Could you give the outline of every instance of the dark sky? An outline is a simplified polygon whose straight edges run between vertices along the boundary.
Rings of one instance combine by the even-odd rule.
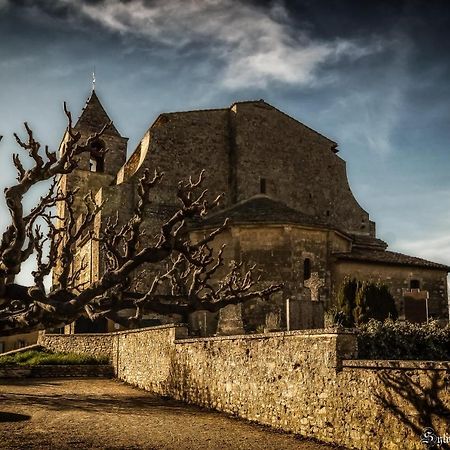
[[[64,99],[77,115],[90,92],[92,71],[95,65],[98,94],[120,131],[129,138],[131,151],[159,112],[227,106],[236,100],[262,98],[339,143],[340,155],[346,160],[351,185],[356,197],[377,223],[379,236],[389,241],[391,249],[450,263],[450,150],[450,1],[347,1],[343,0],[311,1],[159,0],[80,0],[0,0],[0,134],[5,135],[0,154],[1,173],[0,186],[6,185],[15,175],[9,164],[10,154],[14,149],[11,133],[18,130],[22,121],[28,120],[42,141],[57,146],[66,122],[60,108]],[[293,180],[300,185],[308,180]]]

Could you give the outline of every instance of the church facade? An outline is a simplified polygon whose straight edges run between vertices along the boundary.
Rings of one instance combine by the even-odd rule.
[[[93,147],[91,155],[84,155],[75,171],[61,178],[60,185],[63,190],[78,188],[77,213],[82,214],[81,200],[90,190],[105,206],[94,224],[98,233],[109,217],[119,211],[120,220],[124,221],[130,216],[135,200],[137,181],[146,168],[164,172],[164,179],[153,191],[153,205],[146,218],[146,228],[149,238],[157,231],[161,221],[177,207],[175,195],[178,181],[206,169],[205,186],[212,194],[225,193],[222,207],[191,228],[191,237],[198,240],[206,230],[219,226],[228,217],[230,226],[216,238],[217,245],[226,244],[225,259],[243,261],[246,266],[256,264],[261,274],[262,284],[283,281],[285,289],[268,305],[256,300],[242,306],[243,330],[253,332],[275,323],[275,327],[292,329],[322,327],[324,312],[334,304],[337,291],[347,277],[387,284],[394,298],[400,319],[417,319],[417,309],[426,311],[427,318],[448,320],[447,275],[449,268],[441,264],[387,250],[388,244],[377,238],[375,224],[353,196],[347,178],[345,161],[340,158],[336,143],[272,106],[261,100],[235,103],[226,108],[160,114],[145,134],[132,154],[127,159],[127,141],[112,124]],[[86,138],[111,120],[93,91],[75,127]],[[104,265],[104,256],[95,241],[86,239],[78,245],[79,256],[88,262],[83,281],[92,281],[101,276]],[[213,334],[223,328],[218,317],[211,317],[206,313],[193,317],[192,327],[202,334]],[[151,283],[152,268],[144,268],[136,277],[136,289],[142,290]],[[109,148],[104,158],[99,156],[99,146]],[[425,300],[413,299],[417,295]]]

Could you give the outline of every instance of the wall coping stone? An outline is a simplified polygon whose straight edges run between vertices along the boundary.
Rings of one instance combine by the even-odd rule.
[[[265,333],[251,334],[229,335],[202,337],[188,337],[176,336],[176,343],[180,343],[206,341],[211,340],[215,341],[239,339],[263,339],[273,337],[285,337],[302,335],[321,336],[330,335],[328,336],[345,335],[355,335],[354,329],[334,328],[327,328],[325,329],[313,329],[303,330],[281,331],[277,331]],[[166,324],[142,328],[104,333],[88,333],[66,334],[56,334],[44,333],[44,336],[55,337],[62,337],[71,339],[75,339],[81,337],[103,337],[129,334],[147,331],[155,331],[172,328],[180,331],[182,336],[187,324]]]
[[[90,337],[104,337],[135,333],[139,332],[157,330],[173,328],[175,329],[188,327],[186,324],[165,324],[135,329],[117,331],[113,332],[99,333],[83,333],[69,334],[49,333],[45,333],[42,335],[51,337],[60,336],[65,338]]]
[[[329,337],[341,335],[354,335],[353,330],[336,328],[331,328],[327,329],[315,329],[303,330],[281,331],[253,334],[229,335],[202,337],[188,337],[174,340],[176,344],[191,343],[199,342],[216,341],[234,340],[269,339],[275,337],[292,337],[299,336],[322,337]]]
[[[443,370],[450,371],[450,361],[435,361],[413,360],[353,360],[344,359],[342,362],[342,368],[355,369],[370,369],[377,370],[386,369],[415,370]]]

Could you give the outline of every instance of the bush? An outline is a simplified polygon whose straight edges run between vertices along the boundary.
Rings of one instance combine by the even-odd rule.
[[[337,295],[337,318],[341,322],[338,324],[348,327],[353,327],[367,322],[371,319],[376,319],[382,321],[388,318],[396,319],[398,316],[393,296],[391,295],[387,286],[382,284],[346,278],[342,284]]]
[[[356,299],[357,293],[359,289],[360,283],[355,279],[348,279],[347,277],[341,285],[337,297],[337,310],[335,311],[336,319],[337,320],[336,325],[341,325],[345,327],[354,327],[354,317],[353,313],[356,306]]]
[[[358,355],[360,359],[394,359],[417,360],[440,360],[450,361],[450,325],[443,326],[439,325],[437,321],[432,321],[427,324],[417,324],[406,322],[398,322],[388,319],[383,322],[372,319],[367,324],[359,326],[358,341]]]
[[[55,353],[44,351],[29,350],[29,351],[22,352],[11,355],[0,356],[0,366],[13,365],[25,366],[46,365],[93,365],[106,364],[110,361],[107,356],[96,357],[86,354],[64,353]]]

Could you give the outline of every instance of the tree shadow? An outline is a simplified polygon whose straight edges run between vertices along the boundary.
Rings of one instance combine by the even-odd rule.
[[[152,415],[162,411],[178,415],[191,416],[198,414],[203,409],[190,405],[186,405],[179,401],[149,393],[144,393],[140,390],[128,387],[134,391],[128,394],[119,390],[115,392],[115,383],[111,383],[110,393],[106,394],[102,392],[97,393],[89,392],[70,392],[66,388],[54,389],[59,384],[38,380],[32,380],[31,384],[42,388],[42,392],[38,390],[19,392],[15,389],[7,391],[6,385],[18,386],[25,385],[29,386],[30,380],[26,383],[22,380],[18,382],[5,383],[0,392],[0,403],[4,406],[8,405],[30,407],[43,407],[47,409],[60,411],[75,410],[91,412],[109,412],[117,414],[125,414],[136,413],[140,415]]]
[[[379,371],[378,376],[383,385],[384,389],[379,389],[375,396],[382,406],[393,413],[401,422],[411,429],[418,438],[423,440],[424,448],[435,449],[450,449],[449,444],[444,442],[437,444],[436,439],[440,433],[442,438],[444,431],[448,436],[450,429],[450,373],[436,370],[421,371],[411,376],[411,371],[404,370],[400,371]],[[429,429],[428,439],[424,435],[424,430]],[[434,432],[435,437],[431,436]]]
[[[31,419],[31,416],[29,415],[14,413],[2,411],[0,411],[0,423],[11,422],[19,422],[29,420]]]

